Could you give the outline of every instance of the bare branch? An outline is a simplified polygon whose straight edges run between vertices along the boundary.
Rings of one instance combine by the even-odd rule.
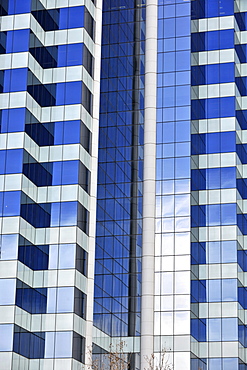
[[[163,349],[160,355],[161,356],[156,356],[153,352],[150,356],[146,356],[144,357],[148,365],[148,367],[144,369],[146,370],[173,370],[173,366],[169,361],[169,354],[167,357],[167,353],[166,349]]]

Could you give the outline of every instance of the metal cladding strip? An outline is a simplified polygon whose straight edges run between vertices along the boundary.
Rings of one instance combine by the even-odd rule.
[[[145,109],[144,132],[144,161],[143,216],[143,236],[142,259],[142,298],[141,321],[141,369],[143,370],[147,364],[144,356],[150,356],[154,350],[153,346],[154,322],[154,255],[155,233],[155,189],[156,167],[156,99],[157,57],[157,0],[147,0],[146,5],[146,44],[145,67]]]

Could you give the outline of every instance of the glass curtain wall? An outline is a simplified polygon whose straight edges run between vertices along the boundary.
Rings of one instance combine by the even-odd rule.
[[[142,190],[143,168],[143,139],[144,85],[145,3],[140,0],[105,0],[103,6],[101,89],[99,145],[98,190],[96,238],[95,274],[94,325],[109,337],[117,337],[116,343],[124,342],[125,337],[140,336],[141,257],[142,237]],[[133,354],[131,360],[131,368],[139,367]],[[102,345],[107,352],[110,342],[106,340]],[[132,351],[136,351],[131,344]]]
[[[190,44],[191,2],[180,0],[173,1],[167,0],[158,0],[158,62],[157,85],[157,122],[156,199],[156,231],[155,254],[155,311],[154,334],[154,348],[157,355],[164,350],[170,352],[166,355],[168,362],[174,364],[174,369],[190,369],[190,363],[190,144],[190,56]]]

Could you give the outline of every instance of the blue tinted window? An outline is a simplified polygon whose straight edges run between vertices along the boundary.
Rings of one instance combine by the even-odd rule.
[[[241,129],[245,130],[247,127],[247,111],[245,110],[237,110],[236,113],[236,117],[240,125]]]
[[[6,50],[7,53],[22,52],[28,51],[29,47],[29,37],[30,31],[28,30],[15,30],[13,31],[7,31],[7,35]]]
[[[57,295],[57,311],[58,313],[69,312],[73,312],[74,310],[74,288],[72,287],[63,287],[56,289],[58,290]]]
[[[25,157],[23,167],[23,174],[29,178],[36,186],[50,186],[52,183],[52,163],[48,162],[49,163],[43,162],[45,163],[38,163],[35,159],[25,152]]]
[[[243,234],[246,235],[247,233],[247,219],[245,214],[240,213],[238,214],[237,215],[237,224]]]
[[[179,71],[186,70],[190,70],[190,59],[191,55],[189,50],[185,50],[187,51],[178,51],[176,54],[176,70]]]
[[[247,83],[246,85],[247,80],[246,77],[237,77],[236,79],[236,83],[239,91],[241,95],[242,96],[246,96],[247,94]]]
[[[5,70],[4,73],[4,85],[3,92],[13,92],[26,90],[27,86],[27,68],[21,68],[19,69]]]
[[[206,189],[206,170],[202,169],[200,170],[191,170],[191,190],[202,190]]]
[[[177,4],[176,7],[176,16],[183,16],[187,15],[189,16],[191,11],[190,8],[190,4],[188,3],[183,4],[183,3],[181,4]]]
[[[233,167],[227,167],[225,168],[221,168],[221,188],[231,188],[236,187],[236,169]]]
[[[232,152],[236,150],[236,133],[234,132],[223,132],[221,133],[212,133],[206,134],[206,152],[209,153],[217,153],[221,152],[225,153],[228,152]]]
[[[77,65],[81,65],[83,62],[83,44],[79,43],[77,44],[59,45],[58,48],[58,67],[70,66]]]
[[[57,52],[58,46],[46,46],[48,47],[40,46],[38,39],[36,41],[38,45],[35,47],[31,47],[34,45],[30,45],[30,47],[29,51],[32,55],[37,61],[44,69],[49,68],[53,68],[57,67]],[[32,35],[34,38],[33,34]]]
[[[15,327],[11,324],[1,324],[0,327],[0,352],[4,351],[12,351],[13,337],[13,327]]]
[[[223,365],[223,369],[226,370],[231,370],[239,367],[239,369],[244,370],[244,366],[241,368],[242,365],[239,363],[239,359],[237,358],[224,358],[222,359]]]
[[[230,30],[225,30],[219,31],[220,33],[220,49],[224,49],[233,48],[234,46],[234,30],[232,29]]]
[[[54,313],[56,312],[57,300],[57,296],[58,288],[48,288],[47,295],[47,313]]]
[[[218,369],[222,368],[222,359],[218,358],[213,358],[215,359],[208,359],[208,365],[210,370],[220,370]]]
[[[234,12],[234,3],[230,0],[224,0],[219,3],[219,13],[221,16],[232,15]]]
[[[218,1],[212,0],[206,0],[206,11],[207,9],[206,17],[217,17],[219,15],[218,6],[219,6]]]
[[[194,85],[211,84],[221,83],[234,82],[235,78],[234,63],[224,63],[220,64],[214,64],[203,66],[193,66],[192,69],[192,84]]]
[[[77,224],[77,202],[64,202],[62,203],[61,204],[60,225],[63,226],[72,226]]]
[[[72,357],[72,350],[73,332],[65,331],[63,332],[47,332],[46,335],[46,341],[45,358],[68,358]]]
[[[13,305],[15,301],[15,297],[16,283],[15,279],[0,279],[0,305]]]
[[[18,243],[18,235],[16,234],[12,234],[8,235],[2,235],[0,241],[1,239],[0,246],[1,251],[1,255],[0,259],[5,260],[13,259],[17,259]]]
[[[18,249],[18,260],[25,264],[26,265],[30,268],[34,270],[46,270],[48,267],[48,259],[49,257],[47,252],[42,250],[45,246],[25,245],[24,246],[20,245]]]
[[[47,290],[48,289],[44,288],[34,289],[18,280],[17,279],[16,300],[16,305],[26,311],[33,314],[39,314],[46,313]]]
[[[207,290],[206,288],[207,296],[207,301],[210,302],[220,302],[221,300],[221,280],[208,280],[206,281],[207,285]]]
[[[222,262],[225,263],[237,262],[237,246],[235,241],[223,241],[221,242],[222,248]]]
[[[174,159],[162,159],[163,167],[163,175],[161,175],[161,178],[166,179],[170,179],[174,178],[175,167],[174,164]],[[158,166],[156,167],[159,167],[159,163]],[[162,168],[161,166],[160,168]],[[158,161],[157,162],[158,164]]]
[[[176,105],[179,106],[190,105],[190,86],[177,86],[176,89]]]
[[[191,322],[191,335],[200,342],[201,341],[206,341],[206,325],[203,319],[202,320],[196,319],[192,319]]]
[[[175,177],[178,178],[189,178],[190,176],[190,158],[188,157],[184,157],[186,158],[176,158],[175,161]]]
[[[225,0],[220,2],[213,0],[206,0],[205,5],[206,3],[206,17],[216,17],[220,16],[233,15],[234,11],[234,6],[232,0]]]
[[[72,332],[56,332],[55,334],[56,338],[55,355],[55,357],[62,358],[71,357],[72,353]]]
[[[60,212],[60,203],[53,203],[51,209],[51,226],[59,226]]]
[[[163,100],[161,97],[160,106],[160,107],[164,106],[165,107],[171,107],[175,105],[175,87],[166,87],[161,90],[163,90]],[[162,97],[162,94],[160,94],[161,95]]]
[[[221,207],[221,221],[222,225],[228,225],[235,224],[236,222],[236,205],[234,204],[222,204]]]
[[[220,225],[221,221],[220,209],[220,205],[216,204],[218,205],[209,205],[206,207],[207,211],[207,222],[208,226]]]
[[[237,21],[237,23],[239,27],[240,31],[245,31],[247,30],[246,25],[247,27],[247,13],[245,12],[239,12],[235,14],[235,17]]]
[[[49,313],[53,313],[57,312],[60,313],[69,312],[73,312],[74,310],[74,288],[72,287],[63,287],[59,288],[49,288],[48,293],[48,305],[47,312]]]
[[[233,97],[227,97],[223,98],[216,98],[204,100],[205,99],[199,100],[192,100],[192,118],[195,119],[213,118],[224,117],[228,117],[235,116],[235,98]]]
[[[190,35],[190,17],[177,17],[176,20],[176,37],[178,37]]]
[[[47,245],[34,245],[30,242],[22,237],[20,237],[18,251],[18,260],[33,270],[44,270],[48,269],[49,250],[49,246]]]
[[[193,302],[206,302],[206,292],[205,281],[201,280],[192,280],[191,283],[192,301]]]
[[[84,25],[84,6],[77,6],[79,7],[61,8],[60,11],[59,28],[61,29],[74,28],[83,27]]]
[[[194,100],[194,98],[191,102],[191,112],[192,120],[202,119],[206,117],[206,108],[205,110],[206,104],[205,100],[201,99],[201,100],[198,99]]]
[[[237,260],[237,248],[236,244],[232,241],[225,241],[223,242],[208,242],[207,245],[207,251],[208,263],[225,263],[236,262]]]
[[[222,321],[222,341],[234,341],[238,340],[238,319],[236,318],[223,318]]]
[[[201,227],[206,226],[206,217],[205,206],[201,205],[203,206],[192,206],[191,209],[191,226],[194,227]]]
[[[160,37],[164,37],[166,38],[171,37],[175,37],[175,28],[176,22],[175,18],[169,18],[167,19],[163,19],[162,22],[164,26],[163,31],[163,35]]]
[[[189,85],[190,83],[190,78],[191,76],[189,71],[180,71],[182,72],[177,72],[176,75],[176,79],[177,85],[185,85],[185,84]]]
[[[176,50],[183,50],[190,49],[190,37],[178,37],[180,38],[176,38]]]
[[[64,144],[69,144],[76,143],[80,142],[80,130],[81,122],[79,121],[65,121],[61,122],[55,122],[55,145]]]
[[[71,268],[75,268],[76,250],[76,245],[74,244],[61,244],[59,247],[59,253],[58,264],[58,268],[63,269]]]
[[[196,32],[191,34],[191,51],[193,52],[197,52],[204,51],[206,47],[206,33],[204,32]]]
[[[39,146],[43,146],[52,145],[54,144],[54,132],[53,134],[54,128],[54,123],[37,123],[34,119],[34,122],[28,123],[25,124],[25,131]]]
[[[58,105],[73,104],[80,104],[82,100],[82,83],[80,82],[68,82],[66,83],[59,83],[57,84],[56,97],[56,104]]]
[[[56,84],[41,84],[41,83],[30,71],[29,73],[27,91],[37,102],[41,107],[55,105]]]
[[[20,214],[20,200],[21,192],[19,191],[12,191],[8,192],[0,193],[0,211],[1,216],[5,217],[10,216],[16,216]]]
[[[180,122],[176,122],[175,129],[175,134],[176,142],[190,141],[190,121],[182,121]]]
[[[32,14],[41,26],[45,31],[51,31],[56,30],[58,29],[59,13],[60,9],[59,8],[55,9],[46,9],[42,7],[40,7],[37,2],[37,4],[33,3],[32,10]]]
[[[52,211],[51,226],[75,226],[77,223],[77,202],[66,202],[62,203],[53,203],[52,206]]]
[[[25,108],[13,108],[11,109],[6,109],[2,110],[1,125],[1,131],[2,133],[11,132],[23,131],[24,130],[25,120]]]
[[[14,331],[13,351],[23,356],[31,359],[35,359],[44,358],[45,342],[45,333],[43,332],[29,332],[22,328],[16,325],[15,324]]]
[[[221,180],[220,173],[221,169],[219,168],[214,168],[210,169],[207,169],[207,188],[210,189],[216,189],[221,187]]]
[[[214,168],[208,169],[206,170],[207,174],[207,187],[208,189],[227,188],[231,188],[236,187],[236,178],[235,180],[236,173],[236,169],[233,167],[226,167],[224,168]]]
[[[9,15],[13,14],[17,14],[26,13],[30,12],[31,8],[31,0],[20,0],[22,1],[16,0],[8,0],[9,4],[8,13]]]
[[[80,335],[74,332],[73,333],[73,338],[72,353],[72,357],[78,361],[85,363],[85,338],[84,338]]]
[[[231,117],[235,115],[235,98],[233,97],[225,97],[227,98],[222,98],[220,99],[221,109],[220,108],[221,117]]]
[[[79,171],[79,161],[65,161],[61,162],[54,162],[53,167],[53,185],[58,185],[63,184],[61,185],[72,184],[76,184],[78,183]]]
[[[233,48],[234,46],[234,31],[233,29],[231,30],[214,31],[208,32],[206,34],[206,50],[213,50],[224,49]]]
[[[54,358],[55,342],[55,332],[46,332],[45,341],[45,358]],[[49,294],[49,289],[48,291],[48,296]]]
[[[238,57],[240,61],[240,63],[246,63],[247,59],[247,55],[246,53],[247,47],[246,49],[246,44],[237,44],[239,45],[235,45],[235,49]]]
[[[167,18],[171,17],[175,17],[175,5],[166,5],[165,7],[161,6],[158,7],[159,11],[163,13],[165,13],[161,16]]]
[[[235,116],[235,98],[233,97],[227,97],[223,98],[219,98],[207,99],[207,113],[206,118],[228,117]]]
[[[222,279],[222,300],[225,301],[237,301],[237,280],[235,279]]]
[[[6,162],[5,173],[8,174],[16,173],[20,173],[22,172],[22,168],[23,158],[22,160],[23,154],[23,150],[21,149],[14,149],[12,150],[8,150],[5,152],[4,150],[6,157]]]
[[[28,197],[23,193],[22,192],[21,206],[21,210],[20,215],[28,222],[35,227],[49,227],[50,225],[50,212],[51,204],[49,203],[35,203]]]
[[[208,224],[209,226],[220,225],[228,225],[235,224],[236,222],[236,204],[224,204],[220,205],[216,204],[218,205],[208,205],[206,209],[207,209]]]
[[[174,52],[167,52],[163,54],[163,59],[165,59],[161,62],[160,67],[161,71],[159,72],[170,72],[175,71],[176,61],[176,53]]]
[[[207,320],[208,324],[208,340],[211,341],[221,341],[221,325],[222,327],[221,319],[209,319]]]
[[[197,19],[206,17],[205,16],[205,5],[204,0],[202,1],[204,2],[200,1],[192,1],[191,4],[191,11],[192,19]]]
[[[221,261],[221,246],[220,242],[208,242],[207,245],[207,262],[210,263],[220,263]]]

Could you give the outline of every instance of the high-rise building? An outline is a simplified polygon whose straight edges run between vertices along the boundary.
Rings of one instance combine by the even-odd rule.
[[[247,282],[245,273],[247,269],[247,92],[247,0],[0,0],[0,270],[0,370],[86,370],[92,356],[103,362],[111,347],[123,347],[124,359],[131,370],[143,370],[147,367],[146,356],[158,359],[166,351],[165,360],[177,370],[247,370]]]

